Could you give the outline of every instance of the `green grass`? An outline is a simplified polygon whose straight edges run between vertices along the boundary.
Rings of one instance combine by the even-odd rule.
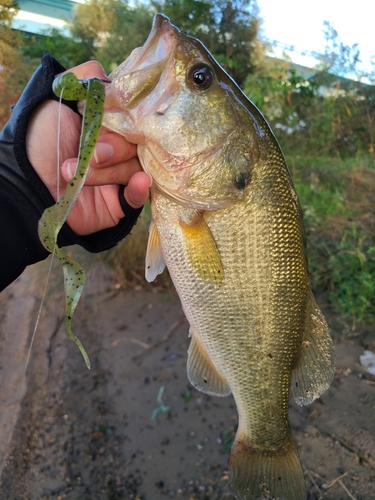
[[[297,156],[289,159],[296,189],[298,194],[304,215],[310,271],[314,291],[325,293],[333,308],[352,330],[360,324],[375,323],[375,213],[374,209],[375,193],[375,170],[373,158],[361,156],[347,160],[327,158],[301,158]]]
[[[352,330],[359,323],[375,323],[375,240],[372,245],[363,234],[358,234],[356,226],[353,226],[352,231],[346,231],[340,243],[333,251],[329,251],[329,268],[331,276],[332,284],[331,290],[329,290],[329,297],[335,308],[344,319],[349,319],[352,323]]]

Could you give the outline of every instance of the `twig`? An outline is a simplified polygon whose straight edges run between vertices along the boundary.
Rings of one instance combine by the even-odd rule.
[[[375,386],[375,381],[363,379],[363,382],[368,385],[373,386]]]
[[[367,462],[375,470],[375,461],[367,451],[358,449],[355,443],[351,443],[342,436],[339,436],[333,433],[327,428],[319,428],[317,427],[320,431],[339,443],[342,446],[357,456],[360,456],[361,460]]]
[[[367,370],[366,368],[361,365],[357,363],[356,362],[355,366],[357,370],[369,379],[374,382],[375,380],[375,375],[374,375]]]
[[[314,479],[309,469],[305,469],[306,474],[308,475],[309,479],[318,492],[320,494],[321,494],[321,490],[320,488]]]
[[[147,345],[143,350],[135,354],[135,355],[130,359],[135,360],[146,354],[147,354],[152,350],[162,344],[170,340],[170,338],[175,330],[182,324],[187,321],[185,316],[182,316],[182,317],[175,321],[172,325],[167,332],[165,336],[160,339],[152,344]]]
[[[340,485],[345,491],[352,500],[356,500],[356,499],[350,492],[341,480],[338,480],[338,482]]]
[[[149,345],[135,338],[124,337],[120,339],[118,339],[112,342],[112,346],[117,346],[120,342],[124,341],[136,344],[146,349],[150,346]]]
[[[320,475],[314,471],[310,469],[309,468],[309,472],[315,476],[316,477],[323,481],[324,481],[324,478]]]
[[[351,471],[348,471],[346,472],[335,479],[326,484],[323,484],[322,487],[323,488],[327,490],[331,488],[335,483],[339,481],[349,473]]]
[[[131,273],[134,278],[140,283],[143,285],[144,285],[144,277],[140,276],[136,271],[132,270]]]
[[[329,482],[324,484],[322,484],[322,489],[327,490],[331,488],[334,484],[338,483],[345,491],[352,500],[356,500],[341,480],[343,477],[347,475],[350,471],[350,470]],[[313,478],[312,475],[313,474],[317,477],[322,480],[324,480],[324,478],[315,472],[311,470],[307,469],[304,469],[313,485],[315,486],[319,493],[321,493],[321,490]]]

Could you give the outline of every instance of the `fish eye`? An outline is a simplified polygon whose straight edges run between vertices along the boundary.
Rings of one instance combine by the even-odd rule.
[[[209,88],[212,84],[214,80],[214,74],[212,69],[208,66],[203,64],[193,66],[188,73],[188,81],[192,83],[194,88],[198,90],[205,90]]]

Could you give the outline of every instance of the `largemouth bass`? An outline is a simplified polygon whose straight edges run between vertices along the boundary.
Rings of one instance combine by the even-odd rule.
[[[333,347],[326,322],[311,292],[308,272],[304,232],[300,206],[281,149],[262,115],[198,40],[178,30],[163,15],[157,15],[147,41],[110,75],[111,84],[107,90],[103,125],[138,145],[138,154],[144,169],[153,177],[151,196],[152,218],[146,260],[146,278],[150,281],[167,266],[180,298],[190,326],[191,342],[188,353],[188,378],[196,388],[210,395],[221,396],[233,394],[239,414],[239,424],[229,461],[230,485],[238,499],[305,499],[304,477],[288,418],[289,389],[299,405],[309,404],[330,386],[334,368]]]

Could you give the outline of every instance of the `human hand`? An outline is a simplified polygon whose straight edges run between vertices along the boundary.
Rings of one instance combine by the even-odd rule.
[[[124,196],[129,205],[134,208],[139,208],[146,203],[149,197],[150,176],[143,172],[136,154],[136,146],[117,134],[102,128],[85,184],[75,203],[67,220],[68,224],[76,234],[83,236],[117,225],[124,215],[119,200],[119,184],[126,185]],[[28,126],[26,141],[27,154],[31,164],[56,201],[60,198],[67,184],[74,174],[76,168],[82,117],[63,104],[60,111],[60,138],[58,146],[59,105],[57,101],[48,100],[38,107],[32,116]],[[70,70],[80,79],[86,79],[92,77],[107,78],[100,64],[95,61],[90,61]]]

